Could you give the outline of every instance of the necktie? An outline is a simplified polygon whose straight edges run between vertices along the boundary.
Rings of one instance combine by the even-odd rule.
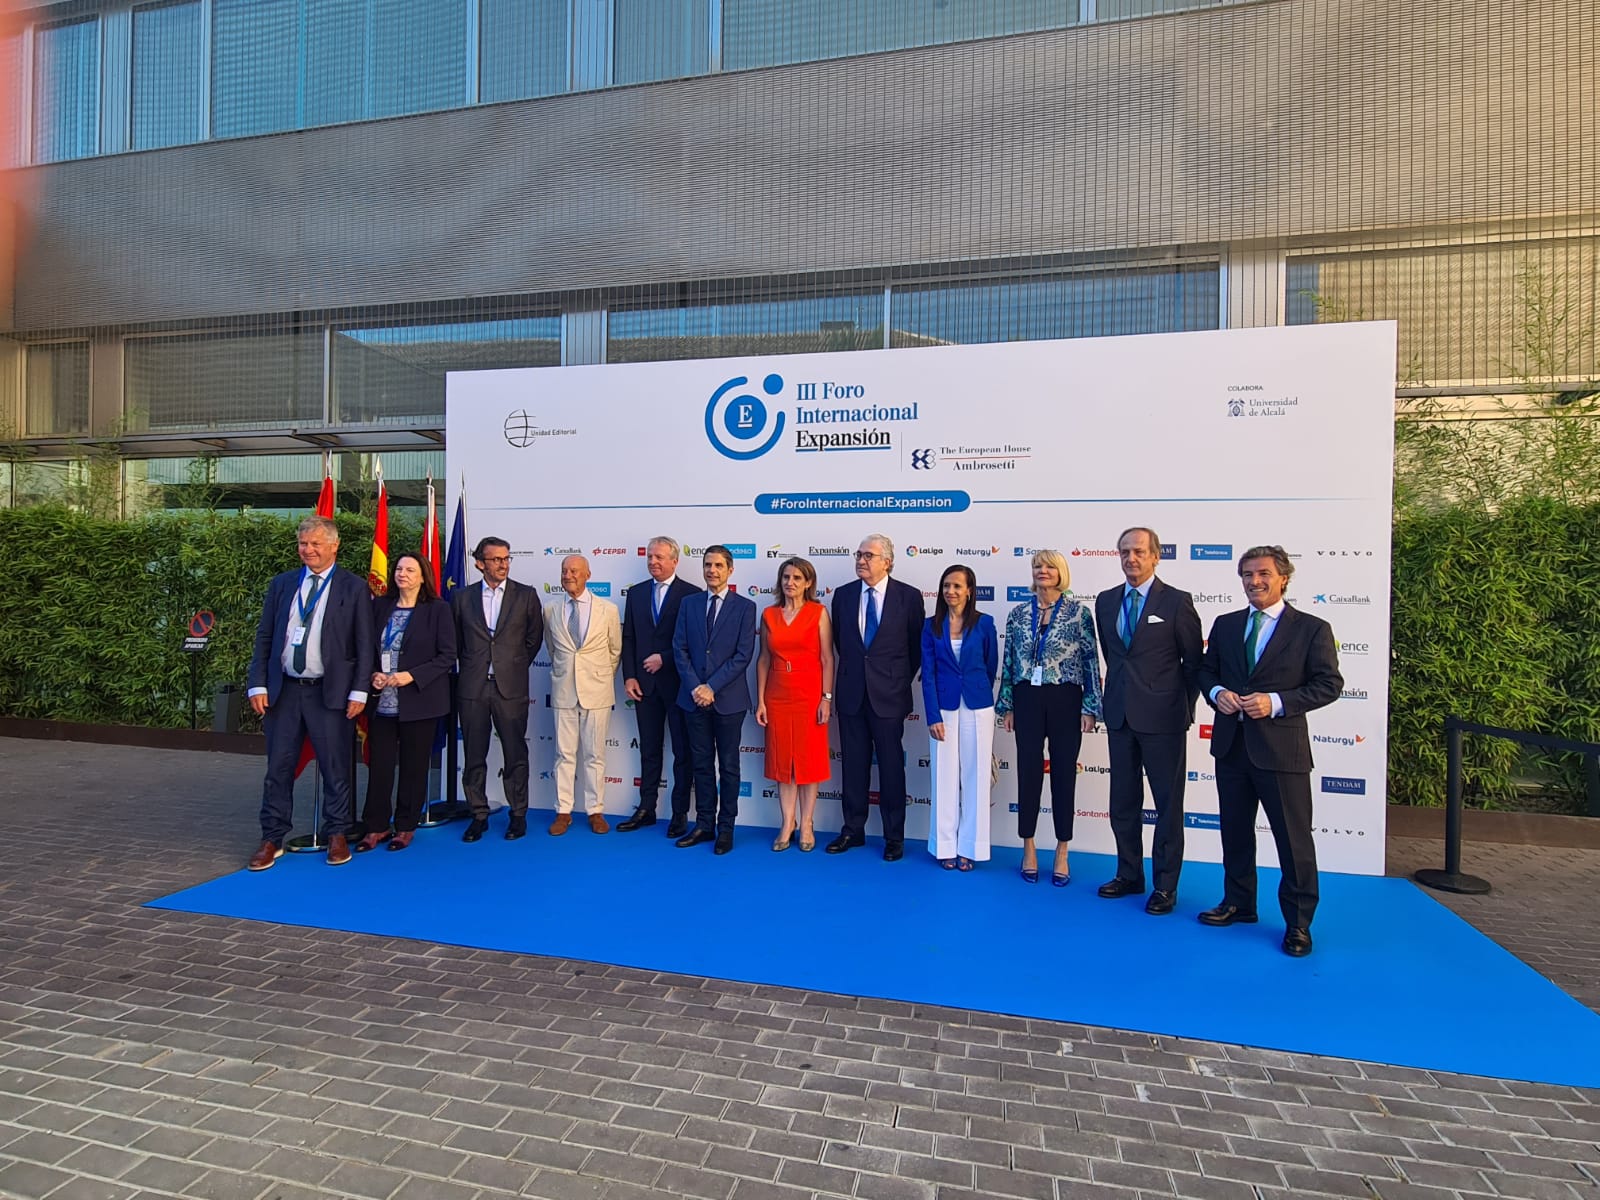
[[[307,668],[307,651],[311,631],[310,627],[322,586],[321,578],[313,574],[307,581],[309,586],[305,593],[298,597],[303,632],[299,643],[293,647],[293,667],[295,675],[303,675]]]
[[[569,632],[575,647],[581,647],[582,643],[581,628],[577,599],[572,597],[569,602],[570,606],[569,615]]]
[[[715,623],[720,602],[720,598],[714,594],[708,599],[706,625],[706,637],[709,645]]]
[[[658,623],[660,615],[666,584],[654,584],[653,589],[652,607],[653,617],[653,623]]]
[[[1245,644],[1245,653],[1248,672],[1253,672],[1257,663],[1257,648],[1259,632],[1266,619],[1266,614],[1261,610],[1253,610],[1251,614],[1251,621]]]
[[[1130,591],[1125,599],[1124,608],[1124,625],[1123,640],[1125,648],[1130,647],[1141,609],[1141,593],[1135,589]]]
[[[879,620],[877,601],[877,594],[874,588],[869,588],[867,595],[867,608],[864,627],[863,642],[864,646],[870,647],[878,628]]]

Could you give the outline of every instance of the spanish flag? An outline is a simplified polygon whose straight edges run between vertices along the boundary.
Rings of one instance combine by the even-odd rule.
[[[387,494],[381,470],[381,459],[374,458],[374,470],[378,488],[374,533],[368,577],[369,589],[374,596],[381,596],[387,592],[388,560],[388,531]]]

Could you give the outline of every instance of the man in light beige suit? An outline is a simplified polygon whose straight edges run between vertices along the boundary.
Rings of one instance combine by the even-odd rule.
[[[615,696],[614,679],[621,653],[621,626],[617,606],[587,590],[591,567],[583,555],[570,555],[563,560],[560,581],[565,596],[545,603],[545,643],[551,658],[551,703],[556,715],[556,761],[557,815],[548,832],[559,837],[570,827],[576,792],[582,789],[591,830],[600,834],[610,830],[604,815],[606,737]]]

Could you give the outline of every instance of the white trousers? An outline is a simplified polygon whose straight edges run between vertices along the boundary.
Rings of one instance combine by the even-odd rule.
[[[990,859],[990,811],[992,746],[994,735],[994,709],[990,707],[974,711],[963,705],[958,710],[939,713],[946,734],[943,742],[930,738],[932,794],[932,817],[930,823],[929,850],[936,858],[948,859],[960,856],[979,862]]]
[[[604,813],[606,742],[612,708],[606,707],[596,709],[556,708],[556,753],[554,770],[558,813],[570,813],[574,810],[575,791],[584,795],[586,814]]]

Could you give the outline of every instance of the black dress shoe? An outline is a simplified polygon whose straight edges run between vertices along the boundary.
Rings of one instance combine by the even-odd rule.
[[[619,832],[627,832],[654,825],[658,821],[655,812],[640,807],[627,819],[619,823],[616,827]]]
[[[733,836],[731,832],[720,832],[715,836],[714,855],[723,855],[731,852],[733,845]]]
[[[854,838],[845,833],[841,833],[825,847],[825,852],[829,854],[840,854],[851,848],[864,845],[864,838]]]
[[[1097,888],[1097,893],[1101,898],[1116,899],[1132,895],[1143,894],[1146,886],[1142,883],[1134,883],[1119,876]]]
[[[480,840],[487,828],[487,820],[473,818],[462,836],[463,842],[472,843]]]
[[[509,818],[508,827],[504,836],[506,840],[517,840],[527,835],[527,819],[525,814],[522,815],[514,815]]]
[[[665,832],[665,836],[670,839],[675,839],[683,836],[686,832],[688,827],[685,819],[675,817],[670,820]]]
[[[1209,926],[1222,927],[1238,923],[1254,924],[1259,920],[1255,912],[1244,912],[1235,905],[1224,903],[1212,909],[1201,912],[1197,917],[1200,922]]]
[[[904,854],[903,843],[896,842],[886,844],[883,854],[883,860],[887,862],[898,861],[902,859]]]
[[[1303,927],[1292,927],[1287,930],[1282,943],[1283,953],[1295,957],[1304,957],[1312,953],[1312,940],[1308,929]]]
[[[1152,915],[1167,915],[1174,911],[1175,905],[1175,892],[1155,890],[1151,894],[1145,906],[1145,913]]]
[[[677,840],[675,845],[680,848],[688,848],[716,840],[716,836],[711,830],[696,827]]]

